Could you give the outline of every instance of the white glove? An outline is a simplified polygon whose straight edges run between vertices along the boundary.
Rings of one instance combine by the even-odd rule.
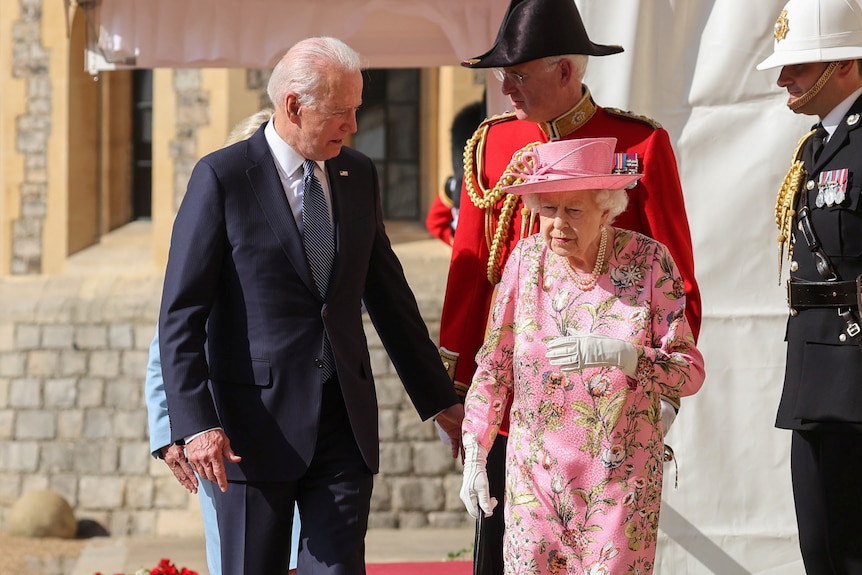
[[[619,367],[628,377],[635,378],[637,369],[638,355],[634,345],[625,341],[601,335],[577,332],[569,328],[567,331],[568,335],[555,338],[548,343],[546,355],[552,365],[560,367],[562,372],[579,371],[587,368],[602,367]]]
[[[462,487],[460,493],[460,497],[470,515],[475,519],[479,519],[479,508],[483,511],[485,517],[490,517],[497,504],[496,498],[491,498],[489,494],[489,484],[486,470],[487,462],[487,450],[477,443],[475,436],[471,434],[465,434],[462,439],[465,453]]]
[[[677,411],[671,403],[662,398],[660,401],[661,413],[661,421],[663,433],[663,437],[667,437],[666,436],[677,415]]]

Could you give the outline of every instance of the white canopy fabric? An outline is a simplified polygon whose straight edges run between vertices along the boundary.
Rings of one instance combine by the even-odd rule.
[[[778,69],[758,73],[754,66],[771,53],[773,25],[784,0],[576,0],[593,41],[625,46],[624,54],[591,58],[586,80],[599,104],[637,111],[660,121],[670,132],[677,154],[694,245],[696,272],[703,296],[704,320],[699,345],[706,359],[707,379],[701,392],[685,401],[668,439],[678,457],[679,487],[674,489],[674,465],[667,465],[656,574],[802,575],[789,470],[790,432],[773,428],[784,371],[785,294],[779,284],[774,201],[796,143],[816,118],[796,116],[785,107],[786,95],[775,85]],[[266,67],[299,37],[323,34],[339,36],[364,55],[372,67],[413,67],[449,65],[484,52],[493,43],[507,0],[243,0],[101,0],[101,43],[108,53],[134,55],[140,67],[183,66]],[[488,94],[492,113],[504,109],[505,98]]]
[[[286,50],[299,39],[312,36],[335,36],[345,41],[362,55],[367,66],[375,68],[428,67],[452,65],[483,52],[491,45],[508,4],[505,0],[131,0],[102,0],[94,17],[98,36],[92,48],[105,59],[97,68],[112,69],[111,62],[131,63],[140,68],[175,67],[222,67],[271,68]]]
[[[679,488],[673,488],[673,465],[667,465],[656,574],[803,575],[792,496],[789,463],[790,432],[773,428],[784,373],[786,305],[784,288],[779,286],[774,201],[796,143],[817,119],[793,114],[786,106],[786,94],[775,85],[780,69],[758,72],[754,67],[772,52],[774,23],[786,0],[576,0],[594,42],[623,44],[624,54],[591,59],[586,80],[599,104],[633,110],[659,120],[669,131],[676,151],[694,245],[696,275],[702,291],[704,318],[699,344],[706,360],[707,379],[699,394],[683,400],[682,409],[667,438],[679,461]]]

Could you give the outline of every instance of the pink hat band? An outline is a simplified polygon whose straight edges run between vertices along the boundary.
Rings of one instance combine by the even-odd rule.
[[[506,187],[507,191],[518,194],[596,189],[624,189],[639,179],[642,174],[614,173],[614,151],[617,138],[586,138],[582,139],[555,141],[528,147],[517,152],[509,166],[507,173],[523,180],[522,183]]]

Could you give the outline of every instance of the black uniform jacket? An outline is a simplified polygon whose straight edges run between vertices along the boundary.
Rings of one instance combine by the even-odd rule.
[[[831,431],[862,430],[862,347],[850,337],[840,338],[847,326],[836,308],[800,309],[788,319],[786,337],[788,345],[785,381],[776,424],[779,428]],[[855,280],[862,272],[862,144],[862,96],[853,105],[823,149],[817,161],[813,162],[811,138],[806,144],[802,155],[807,176],[800,194],[800,207],[805,194],[811,211],[810,219],[814,232],[841,280]],[[794,221],[794,262],[791,275],[794,281],[824,281],[817,271],[814,260],[802,233]],[[815,206],[819,182],[824,172],[847,169],[846,197],[840,204]],[[854,315],[859,320],[857,308]]]

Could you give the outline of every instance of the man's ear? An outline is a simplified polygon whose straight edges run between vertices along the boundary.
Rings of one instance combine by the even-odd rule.
[[[561,82],[564,85],[570,82],[574,79],[574,66],[570,60],[566,58],[562,58],[557,66],[559,71]]]
[[[299,114],[301,106],[296,94],[290,92],[285,98],[285,103],[286,115],[289,121],[296,123],[299,123]]]

